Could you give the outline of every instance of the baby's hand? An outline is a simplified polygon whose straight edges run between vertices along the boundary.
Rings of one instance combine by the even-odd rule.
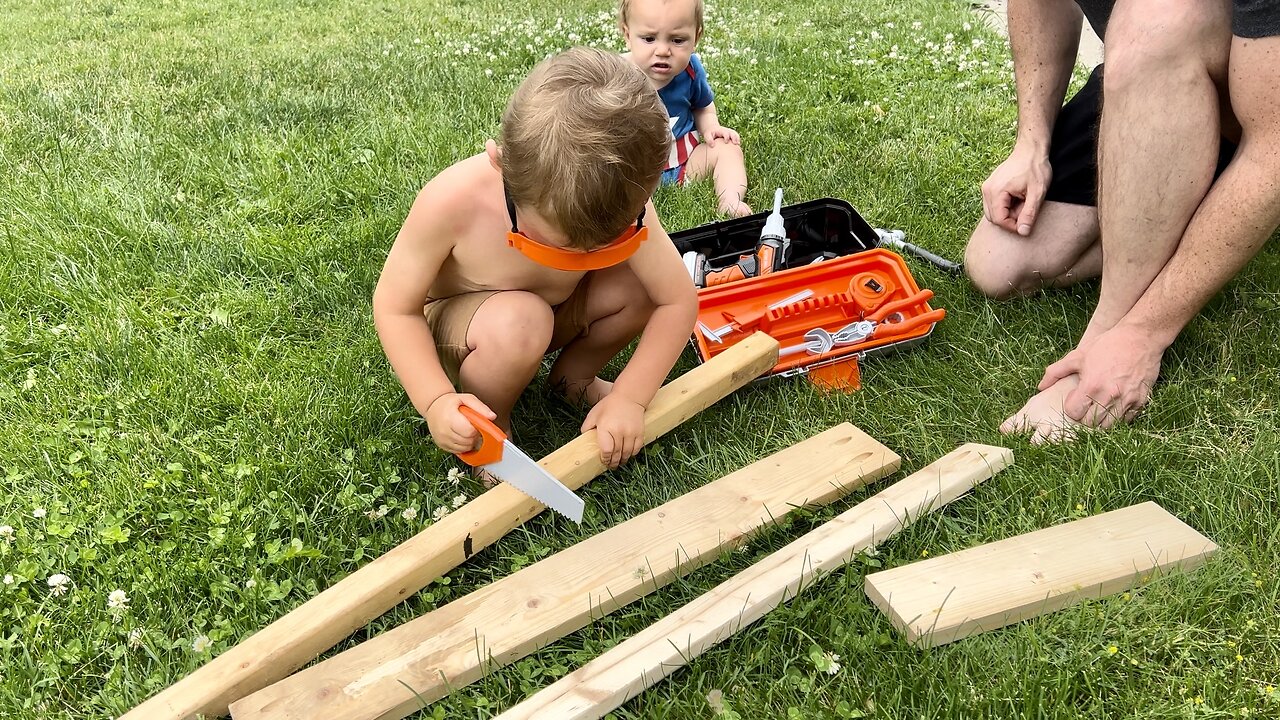
[[[597,429],[601,460],[608,468],[615,468],[638,453],[644,443],[644,406],[612,392],[599,401],[588,414],[580,431],[585,432],[593,428]]]
[[[708,144],[713,147],[717,139],[722,139],[732,144],[739,145],[741,144],[739,133],[734,129],[722,126],[718,126],[711,130],[708,136]]]
[[[428,409],[425,417],[433,440],[439,447],[448,452],[456,454],[468,452],[474,449],[479,438],[479,433],[471,423],[459,410],[459,406],[465,404],[491,420],[496,419],[496,414],[472,394],[448,393],[435,400]]]

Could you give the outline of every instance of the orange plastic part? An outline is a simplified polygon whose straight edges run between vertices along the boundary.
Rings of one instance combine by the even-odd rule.
[[[520,232],[507,231],[508,244],[538,264],[555,269],[567,271],[589,271],[607,268],[621,263],[630,258],[648,237],[648,227],[639,227],[605,247],[589,251],[579,251],[550,246],[536,241]]]
[[[732,321],[735,330],[722,335],[722,343],[715,343],[699,333],[693,337],[698,356],[704,362],[749,336],[754,330],[762,330],[779,341],[783,351],[770,376],[808,367],[811,371],[844,357],[852,358],[884,346],[928,335],[939,313],[912,323],[913,318],[934,312],[926,300],[898,310],[901,322],[880,324],[872,336],[856,344],[835,346],[829,352],[813,355],[799,348],[806,344],[805,333],[819,326],[832,334],[855,321],[866,319],[887,304],[916,296],[921,290],[901,257],[881,247],[830,260],[700,290],[698,320],[713,329]],[[805,299],[777,307],[769,306],[808,289],[813,294]]]
[[[821,390],[828,392],[839,392],[848,393],[861,389],[859,364],[856,356],[850,359],[814,368],[807,375],[808,380]]]
[[[503,453],[503,444],[507,437],[498,426],[467,405],[460,405],[458,409],[479,432],[481,439],[481,445],[476,449],[466,453],[460,453],[458,457],[472,467],[487,465],[501,460]]]

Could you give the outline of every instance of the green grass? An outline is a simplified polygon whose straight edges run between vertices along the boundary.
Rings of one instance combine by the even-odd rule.
[[[480,488],[444,480],[452,460],[432,446],[385,362],[370,322],[370,296],[385,253],[418,187],[447,164],[480,150],[516,81],[544,54],[576,42],[618,48],[608,2],[249,2],[3,0],[0,12],[0,398],[0,523],[16,530],[0,547],[0,622],[0,717],[114,717],[422,528],[436,509]],[[1133,426],[1050,449],[999,436],[995,426],[1030,394],[1043,366],[1067,351],[1089,316],[1095,285],[1001,305],[984,300],[963,282],[910,261],[950,314],[923,348],[866,362],[862,392],[823,396],[798,379],[751,385],[677,429],[633,463],[584,489],[590,511],[582,529],[549,516],[534,520],[344,643],[345,648],[828,426],[848,419],[899,452],[910,471],[968,440],[1014,446],[1017,466],[886,544],[878,557],[838,572],[614,713],[617,718],[709,718],[708,692],[721,691],[725,718],[1187,717],[1280,716],[1280,593],[1276,336],[1280,334],[1280,253],[1273,244],[1203,312],[1168,353],[1155,405]],[[702,50],[725,122],[743,133],[757,208],[781,185],[791,201],[833,196],[850,200],[873,225],[904,228],[915,242],[957,258],[980,206],[978,184],[1009,148],[1015,120],[1005,45],[956,2],[871,0],[826,4],[714,2]],[[861,592],[871,562],[892,566],[1152,499],[1220,543],[1224,550],[1203,569],[928,652],[907,648]],[[855,498],[765,531],[751,546],[437,703],[425,717],[487,718],[849,506]],[[533,392],[518,408],[519,442],[540,456],[572,438],[580,418]],[[709,186],[658,193],[665,225],[676,230],[714,220]],[[813,648],[841,656],[837,675],[820,671]],[[69,593],[53,595],[46,579],[59,572],[71,577]],[[125,590],[128,609],[108,609],[109,592]]]

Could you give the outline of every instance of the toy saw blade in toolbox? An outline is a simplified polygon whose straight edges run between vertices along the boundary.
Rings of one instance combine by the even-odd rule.
[[[918,342],[928,336],[946,311],[928,305],[933,292],[919,288],[901,257],[885,249],[874,249],[824,262],[700,290],[697,330],[692,340],[703,362],[758,330],[775,337],[783,348],[778,363],[768,375],[792,375],[823,365]]]

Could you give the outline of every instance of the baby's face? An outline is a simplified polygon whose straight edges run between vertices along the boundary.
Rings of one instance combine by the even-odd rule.
[[[622,30],[631,54],[630,58],[646,75],[655,88],[662,88],[687,68],[698,39],[694,0],[634,0]]]

